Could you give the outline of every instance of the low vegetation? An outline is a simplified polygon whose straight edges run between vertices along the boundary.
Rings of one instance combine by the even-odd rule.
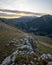
[[[15,45],[10,45],[9,42],[13,39],[17,37],[19,39],[20,38],[24,38],[24,34],[26,34],[20,30],[17,29],[1,21],[0,22],[0,64],[4,59],[4,58],[10,55],[10,53],[11,55],[13,51],[14,52],[17,48]],[[47,44],[52,45],[52,39],[47,37],[39,36],[35,36],[33,33],[32,37],[35,39],[33,40],[37,40],[38,44],[39,54],[37,56],[33,56],[35,55],[28,57],[30,56],[23,55],[25,56],[21,55],[17,55],[16,59],[15,60],[15,64],[18,65],[16,64],[21,65],[26,64],[26,65],[30,64],[31,61],[35,62],[36,64],[37,62],[33,59],[36,58],[44,53],[48,53],[52,54],[51,50],[52,52],[52,48],[51,47],[47,47],[47,46],[41,44],[40,41]],[[39,61],[38,61],[38,65],[46,65],[49,60],[41,60]],[[22,49],[18,48],[19,52],[20,50]],[[29,33],[29,35],[30,35],[30,34]]]
[[[19,37],[17,38],[23,37],[23,32],[9,25],[4,23],[5,22],[0,21],[0,64],[2,60],[3,61],[5,57],[11,54],[16,48],[17,47],[13,45],[9,45],[9,42],[14,38]]]

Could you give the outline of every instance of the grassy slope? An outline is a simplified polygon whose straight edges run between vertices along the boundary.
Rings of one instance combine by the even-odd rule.
[[[52,54],[52,38],[47,37],[43,36],[37,36],[33,34],[30,34],[35,38],[33,39],[38,41],[38,47],[40,54],[39,55],[43,54],[44,53],[48,53]]]
[[[7,24],[5,24],[5,23],[0,21],[0,62],[7,56],[12,53],[12,49],[13,49],[17,48],[14,46],[10,46],[6,47],[6,44],[8,44],[8,41],[12,40],[13,38],[18,37],[18,38],[23,37],[24,32],[21,31]]]
[[[47,37],[43,36],[37,36],[39,40],[46,43],[47,44],[48,44],[52,45],[52,38]]]
[[[39,42],[38,46],[40,53],[40,55],[44,53],[48,53],[52,54],[52,48],[44,45]]]
[[[42,36],[36,36],[38,40],[38,46],[40,53],[40,55],[44,53],[48,53],[52,54],[52,38],[50,38]]]

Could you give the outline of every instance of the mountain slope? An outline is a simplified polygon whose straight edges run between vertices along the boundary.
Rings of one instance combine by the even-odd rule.
[[[32,25],[32,29],[34,28],[38,28],[34,31],[37,32],[35,31],[42,32],[46,32],[44,33],[48,32],[46,33],[52,33],[52,16],[50,15],[47,15],[43,16],[39,18],[32,20],[32,22],[28,22],[32,24],[30,24],[30,28]]]
[[[52,15],[45,15],[41,17],[23,17],[15,19],[2,19],[3,21],[16,27],[26,31],[29,32],[31,32],[37,35],[47,36],[52,37]]]
[[[0,64],[1,62],[4,58],[12,53],[16,48],[17,47],[13,45],[9,45],[9,42],[15,38],[18,37],[16,38],[20,38],[24,37],[24,32],[21,31],[7,24],[2,21],[0,21]]]
[[[35,19],[33,18],[33,20],[31,21],[28,20],[29,22],[26,21],[24,22],[24,21],[22,21],[20,22],[16,20],[16,22],[15,22],[15,20],[13,19],[11,20],[10,18],[9,20],[8,19],[0,19],[0,64],[4,60],[4,58],[12,53],[13,51],[15,51],[16,48],[16,46],[9,44],[9,42],[13,41],[13,39],[15,39],[16,38],[18,42],[18,39],[21,39],[24,38],[25,36],[24,36],[26,33],[24,32],[22,30],[26,30],[27,32],[33,32],[33,33],[36,33],[32,31],[32,29],[34,30],[33,28],[36,28],[38,26],[39,27],[38,25],[40,25],[41,26],[41,24],[43,24],[42,22],[43,22],[42,18],[40,18],[40,23],[38,22],[39,21],[39,18],[37,18]],[[43,37],[43,36],[41,37],[41,36],[39,36],[38,35],[36,36],[33,34],[33,35],[31,35],[30,33],[27,33],[27,35],[29,35],[32,36],[34,39],[35,43],[36,41],[38,42],[38,49],[39,49],[39,53],[40,55],[44,53],[49,53],[52,54],[51,50],[52,51],[52,48],[50,47],[50,45],[52,45],[52,39],[47,37]],[[46,21],[45,21],[47,25],[47,22],[49,22],[50,23],[52,19],[49,18],[49,15],[48,18],[47,18],[47,16],[46,16]],[[18,24],[18,26],[13,25],[16,23],[16,24]],[[36,27],[34,27],[34,25],[38,24]],[[22,29],[22,30],[20,30],[18,28]],[[36,22],[37,19],[38,19],[38,21]],[[48,44],[49,46],[46,45]],[[47,21],[47,19],[49,20]],[[38,33],[40,32],[38,31]],[[23,28],[20,28],[23,27]],[[52,31],[52,30],[49,30]],[[9,25],[9,24],[11,24]],[[43,26],[45,26],[43,25]],[[17,27],[15,28],[15,27]],[[31,28],[31,30],[30,29]],[[43,43],[45,43],[43,44]],[[49,19],[48,18],[49,18]],[[19,19],[20,20],[20,19]],[[22,19],[21,19],[22,20]],[[8,21],[7,20],[8,20]],[[10,23],[9,22],[10,22]],[[35,22],[36,22],[36,23]],[[41,24],[40,24],[41,23]],[[49,25],[49,24],[48,24]],[[52,25],[52,24],[51,24]],[[24,25],[24,26],[23,26]],[[25,26],[26,25],[26,26]],[[52,27],[51,27],[52,28]],[[50,29],[50,28],[49,28]],[[30,30],[30,31],[29,31]],[[34,47],[34,46],[33,46]],[[20,50],[20,49],[19,50]]]

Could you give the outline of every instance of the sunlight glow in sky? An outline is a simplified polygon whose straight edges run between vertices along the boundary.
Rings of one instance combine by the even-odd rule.
[[[0,0],[0,9],[7,9],[14,10],[27,11],[32,12],[45,13],[52,14],[52,0]]]

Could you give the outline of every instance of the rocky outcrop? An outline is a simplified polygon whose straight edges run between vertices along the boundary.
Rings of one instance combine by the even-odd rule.
[[[17,47],[16,51],[9,56],[5,58],[1,65],[5,65],[12,64],[13,65],[15,61],[16,57],[16,56],[20,55],[24,56],[22,55],[26,55],[27,56],[36,54],[36,51],[34,50],[37,50],[37,45],[35,41],[34,43],[32,37],[28,36],[27,36],[23,39],[19,39],[19,41],[18,39],[14,40],[16,39],[11,40],[11,42],[9,42],[11,46],[12,45],[16,45]],[[19,49],[18,47],[19,44]],[[17,40],[18,40],[18,41],[15,41]],[[22,45],[21,46],[21,44],[22,44]]]
[[[38,44],[38,42],[33,40],[34,39],[30,36],[25,35],[27,36],[26,37],[22,39],[17,40],[19,41],[11,40],[14,42],[10,44],[12,44],[17,46],[17,48],[15,52],[14,52],[9,56],[5,58],[1,65],[9,65],[7,64],[12,65],[47,65],[48,62],[48,65],[52,65],[51,64],[50,60],[52,60],[52,55],[50,54],[42,54],[39,58],[37,55],[39,54],[37,54],[39,51],[37,46]],[[16,43],[15,44],[15,42],[16,42]],[[19,43],[18,44],[18,42],[19,42]]]

